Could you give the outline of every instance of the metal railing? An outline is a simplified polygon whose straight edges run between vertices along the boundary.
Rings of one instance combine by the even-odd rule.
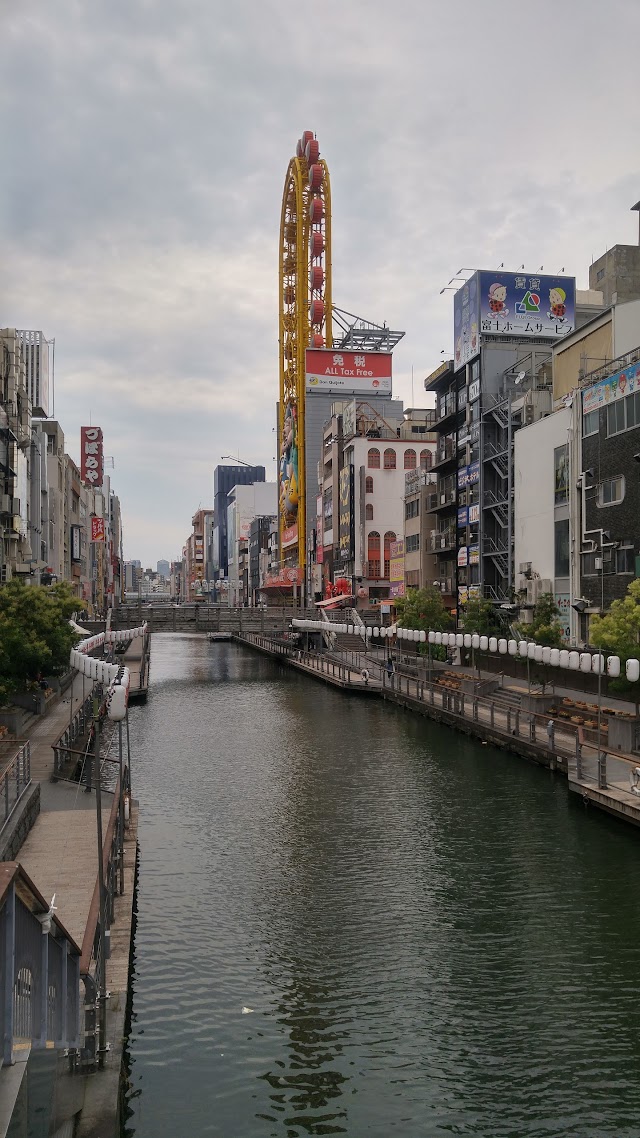
[[[0,816],[0,833],[8,822],[21,798],[31,784],[31,762],[30,741],[18,743],[18,748],[12,758],[3,766],[0,778],[0,793],[2,797],[2,804]]]
[[[88,695],[78,709],[74,717],[52,746],[54,757],[54,777],[60,775],[71,754],[78,749],[74,745],[85,736],[90,727],[92,718],[93,696]]]

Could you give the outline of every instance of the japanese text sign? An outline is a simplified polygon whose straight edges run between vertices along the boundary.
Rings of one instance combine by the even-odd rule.
[[[81,427],[81,479],[85,484],[95,488],[101,487],[103,480],[103,433],[100,427]]]
[[[105,526],[104,519],[100,517],[91,517],[91,540],[94,542],[104,542],[105,538]]]

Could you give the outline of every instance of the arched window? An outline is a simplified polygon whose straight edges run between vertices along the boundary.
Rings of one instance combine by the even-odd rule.
[[[409,470],[416,469],[417,463],[417,458],[416,451],[410,448],[404,451],[404,469]]]
[[[391,544],[396,541],[396,534],[392,531],[387,531],[384,536],[384,577],[388,580],[390,573]]]
[[[376,448],[371,448],[368,452],[368,468],[373,468],[380,469],[380,451]]]
[[[33,999],[34,989],[32,971],[24,965],[18,971],[14,985],[13,994],[13,1034],[23,1039],[31,1039],[33,1035]]]
[[[420,467],[422,470],[426,470],[430,469],[433,463],[433,453],[429,450],[426,449],[421,451],[420,456]]]
[[[373,476],[367,476],[365,482],[365,493],[373,493],[374,488],[373,483]]]
[[[380,578],[380,533],[373,531],[368,534],[368,574],[369,578]]]
[[[396,451],[392,448],[387,448],[384,452],[384,469],[396,469]]]
[[[373,506],[370,502],[365,505],[365,521],[373,521]]]

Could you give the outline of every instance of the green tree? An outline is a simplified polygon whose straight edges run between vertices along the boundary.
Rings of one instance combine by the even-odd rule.
[[[395,602],[399,625],[406,628],[428,631],[443,631],[452,627],[452,618],[444,606],[440,591],[433,586],[428,586],[422,589],[409,589],[405,597],[399,598]]]
[[[589,638],[592,644],[606,653],[620,657],[623,672],[626,661],[631,658],[637,658],[640,654],[640,580],[634,580],[629,585],[624,599],[613,601],[609,613],[603,616],[592,616],[589,626]],[[617,680],[608,680],[609,689],[631,694],[636,703],[636,713],[638,713],[640,694],[637,683],[631,684],[623,675]]]
[[[517,632],[521,639],[532,641],[543,646],[561,648],[563,641],[563,627],[560,620],[558,607],[552,593],[544,593],[539,598],[534,608],[532,624],[524,624],[517,626]]]
[[[489,636],[502,636],[504,632],[504,626],[497,611],[491,602],[481,597],[471,597],[464,607],[462,617],[462,625],[466,633],[472,633]]]
[[[52,587],[27,586],[15,578],[0,589],[0,703],[7,703],[13,692],[21,690],[41,673],[50,676],[60,674],[68,665],[70,651],[79,637],[67,622],[79,604],[67,583],[62,582]]]

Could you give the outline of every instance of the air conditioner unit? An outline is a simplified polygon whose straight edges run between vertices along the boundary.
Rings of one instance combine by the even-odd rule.
[[[538,584],[538,598],[544,594],[553,592],[552,581],[549,579],[541,579],[537,582]]]
[[[524,409],[524,421],[525,425],[529,425],[534,422],[535,414],[535,408],[530,405],[526,405]]]
[[[523,609],[520,614],[522,624],[532,624],[534,615],[532,609]]]
[[[519,572],[525,576],[526,578],[530,579],[532,570],[532,562],[519,563]]]
[[[14,497],[12,500],[10,512],[15,516],[20,516],[20,499]]]
[[[538,598],[538,591],[539,581],[535,579],[533,580],[528,580],[526,586],[526,599],[528,605],[535,605]]]

